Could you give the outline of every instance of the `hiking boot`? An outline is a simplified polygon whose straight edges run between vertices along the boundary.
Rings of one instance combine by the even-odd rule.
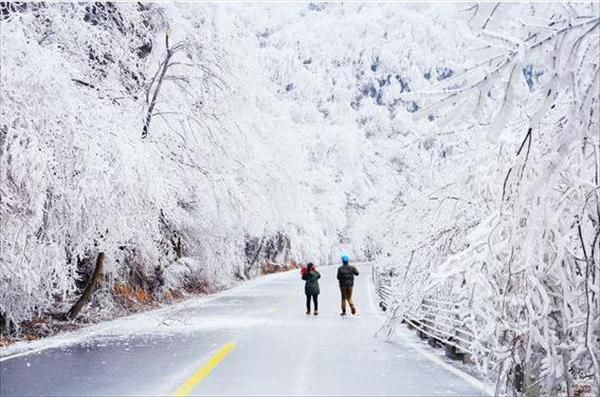
[[[314,313],[315,316],[319,315],[318,314],[318,310],[315,310]]]
[[[351,306],[351,311],[352,315],[355,315],[356,313],[356,308],[353,306]]]
[[[340,316],[346,316],[346,312],[342,312],[341,311]]]
[[[312,313],[310,311],[306,311],[306,315],[310,315]]]

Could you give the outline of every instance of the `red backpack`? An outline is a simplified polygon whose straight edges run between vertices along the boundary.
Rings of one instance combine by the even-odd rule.
[[[308,269],[307,267],[306,267],[302,267],[301,270],[301,277],[303,277],[306,273],[307,275]],[[316,266],[313,266],[312,270],[315,271],[316,271]]]

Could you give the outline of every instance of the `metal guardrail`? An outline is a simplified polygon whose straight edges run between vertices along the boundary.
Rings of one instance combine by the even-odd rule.
[[[475,336],[468,327],[461,315],[460,305],[450,301],[436,299],[432,297],[425,297],[417,309],[404,314],[405,321],[427,337],[435,340],[444,345],[455,347],[455,353],[472,354],[473,352],[471,346]]]
[[[461,305],[449,298],[445,299],[434,296],[426,296],[415,309],[403,313],[402,322],[415,329],[421,338],[428,339],[444,345],[447,355],[453,358],[463,358],[474,353],[474,344],[475,336],[464,316]],[[381,269],[373,265],[373,280],[379,300],[379,307],[385,312],[397,303],[392,302],[394,298],[393,281],[394,276],[392,270]],[[477,346],[477,350],[487,350],[481,346]]]
[[[390,306],[392,296],[393,298],[392,279],[391,275],[387,274],[382,274],[376,266],[372,266],[372,275],[373,283],[375,286],[376,292],[379,299],[379,306],[382,311],[386,311]]]

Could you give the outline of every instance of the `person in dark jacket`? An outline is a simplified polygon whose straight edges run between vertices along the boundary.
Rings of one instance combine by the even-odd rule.
[[[311,312],[311,298],[314,305],[314,315],[318,315],[318,297],[320,290],[318,280],[321,276],[319,272],[317,272],[313,263],[308,263],[306,268],[301,272],[302,275],[302,279],[306,281],[305,285],[306,305],[307,309],[306,313],[308,316]]]
[[[352,314],[356,315],[356,309],[352,299],[352,295],[354,282],[354,277],[359,275],[358,270],[353,266],[349,264],[349,258],[346,254],[341,257],[342,261],[342,266],[339,267],[337,273],[337,279],[339,283],[341,295],[341,311],[340,315],[346,315],[346,302],[349,304]]]

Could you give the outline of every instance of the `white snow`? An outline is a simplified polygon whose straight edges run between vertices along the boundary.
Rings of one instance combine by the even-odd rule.
[[[599,337],[600,186],[600,66],[600,12],[597,2],[581,3],[400,3],[303,3],[217,4],[169,3],[100,5],[91,3],[3,4],[0,34],[1,85],[0,128],[0,315],[15,325],[44,313],[64,310],[80,292],[81,273],[88,275],[98,252],[106,253],[105,281],[93,304],[112,314],[112,288],[132,284],[156,295],[187,289],[219,289],[258,275],[260,266],[252,262],[255,242],[275,262],[336,262],[343,251],[358,259],[377,259],[395,274],[389,331],[397,330],[402,314],[419,307],[425,297],[455,302],[474,339],[476,369],[497,380],[498,394],[514,392],[519,367],[527,373],[531,394],[575,394],[577,385],[592,381],[595,393],[600,390]],[[139,323],[116,320],[114,336],[170,327],[178,333],[227,321],[216,315],[201,324],[192,319],[176,320],[144,314]],[[141,135],[164,58],[175,48],[145,138]],[[101,324],[96,332],[114,335]]]

